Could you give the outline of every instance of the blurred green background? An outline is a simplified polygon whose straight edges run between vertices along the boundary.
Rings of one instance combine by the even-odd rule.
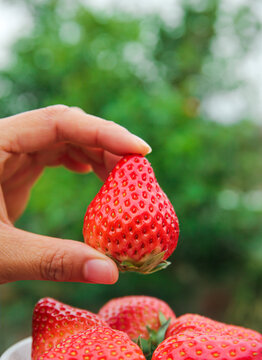
[[[105,2],[71,1],[18,1],[16,6],[25,6],[32,22],[27,34],[20,36],[12,47],[10,60],[0,71],[0,107],[1,117],[36,108],[58,103],[81,107],[87,112],[117,122],[144,139],[152,146],[153,152],[148,156],[160,184],[173,204],[180,220],[181,233],[178,246],[171,259],[173,264],[166,270],[149,276],[122,274],[118,283],[112,286],[25,281],[0,286],[0,353],[11,344],[30,334],[32,308],[40,297],[50,296],[73,305],[96,311],[112,297],[134,294],[153,295],[167,301],[178,315],[188,312],[196,312],[224,321],[262,330],[262,132],[254,108],[248,106],[248,88],[243,78],[237,76],[239,60],[244,57],[261,31],[261,21],[254,10],[243,2],[231,13],[227,8],[231,2],[201,1],[181,1],[174,6],[175,1],[161,1],[164,11],[151,10],[157,2],[134,3],[119,1]],[[78,175],[60,168],[47,170],[34,188],[29,206],[16,226],[33,232],[82,241],[82,223],[86,208],[102,184],[94,175]]]

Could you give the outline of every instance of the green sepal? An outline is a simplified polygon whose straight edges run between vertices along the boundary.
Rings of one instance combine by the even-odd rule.
[[[162,326],[169,321],[170,323],[169,319],[172,319],[170,318],[167,320],[164,314],[160,311],[159,312],[159,319],[161,326]]]
[[[141,349],[147,360],[151,360],[151,356],[152,354],[151,349],[152,347],[150,339],[145,339],[140,336],[139,336],[137,340],[138,341],[134,341]]]
[[[149,335],[149,339],[145,339],[140,336],[136,340],[132,340],[141,348],[147,360],[151,360],[154,351],[157,347],[165,338],[166,332],[169,326],[171,319],[172,318],[166,319],[166,318],[162,312],[159,312],[159,320],[161,325],[159,329],[157,331],[152,329],[148,326],[146,327],[148,331]]]
[[[161,326],[157,332],[156,343],[156,348],[165,338],[166,333],[171,321],[171,318],[170,318],[167,320],[162,312],[159,312],[159,318]]]
[[[136,262],[128,261],[119,262],[111,256],[107,254],[109,256],[115,261],[118,267],[119,271],[124,272],[136,272],[144,274],[151,274],[164,269],[171,264],[170,263],[170,262],[163,260],[165,253],[165,251],[156,254],[153,252],[151,253],[145,261]]]

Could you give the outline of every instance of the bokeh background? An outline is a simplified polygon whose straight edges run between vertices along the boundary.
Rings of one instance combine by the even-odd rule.
[[[160,184],[171,200],[180,219],[181,233],[178,246],[172,258],[172,265],[167,270],[149,276],[122,274],[118,283],[112,286],[26,281],[0,286],[0,352],[13,343],[30,334],[32,308],[40,297],[51,296],[70,304],[95,311],[111,297],[133,294],[153,295],[167,301],[178,315],[188,312],[196,312],[221,320],[253,328],[262,332],[262,85],[262,5],[260,0],[220,0],[169,0],[141,1],[79,0],[5,1],[0,2],[0,113],[2,117],[43,106],[60,103],[82,107],[86,112],[115,121],[146,140],[154,150],[148,157],[152,164]],[[77,175],[60,168],[47,170],[35,187],[28,208],[16,226],[38,233],[82,241],[82,222],[86,208],[101,186],[101,182],[93,175]]]

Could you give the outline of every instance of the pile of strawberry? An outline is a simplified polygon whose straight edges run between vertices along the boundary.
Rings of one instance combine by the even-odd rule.
[[[167,360],[262,360],[262,335],[257,332],[240,327],[217,322],[199,315],[186,314],[178,318],[166,303],[158,299],[145,296],[129,296],[111,300],[100,309],[98,315],[85,310],[78,309],[49,298],[41,299],[35,307],[33,317],[33,331],[32,360]],[[166,261],[176,248],[179,232],[178,220],[172,205],[158,184],[151,165],[144,157],[137,155],[129,155],[122,158],[113,170],[99,192],[89,206],[85,215],[83,233],[86,243],[115,260],[120,271],[134,271],[147,274],[163,269],[170,263]]]
[[[176,318],[174,313],[165,302],[156,298],[144,296],[128,296],[111,300],[101,308],[98,314],[69,306],[50,298],[41,299],[35,306],[33,317],[33,331],[32,360],[145,360],[145,358],[155,360],[262,360],[262,335],[255,331],[237,326],[224,324],[199,315],[187,314]]]

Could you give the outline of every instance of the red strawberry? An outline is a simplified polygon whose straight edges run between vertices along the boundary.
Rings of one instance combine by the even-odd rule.
[[[181,333],[190,333],[209,334],[226,335],[234,337],[240,339],[248,339],[253,340],[262,341],[262,335],[257,332],[253,330],[244,328],[239,326],[230,325],[215,321],[200,315],[194,314],[185,314],[173,321],[168,330],[166,336],[167,337]]]
[[[50,298],[43,298],[35,306],[33,315],[32,334],[33,338],[32,351],[32,359],[35,360],[40,355],[54,346],[65,338],[80,331],[82,331],[96,325],[103,325],[105,324],[99,316],[88,311],[75,308],[69,306]]]
[[[150,273],[164,268],[169,264],[165,261],[176,248],[179,232],[178,220],[170,202],[157,183],[153,170],[147,159],[139,155],[128,155],[121,159],[111,173],[99,192],[90,204],[85,215],[83,231],[84,238],[86,243],[114,259],[121,271],[135,271],[143,273]]]
[[[240,326],[232,325],[227,325],[226,330],[224,333],[226,335],[233,336],[231,337],[236,337],[239,339],[243,339],[256,340],[261,342],[262,344],[262,334],[261,334],[256,331],[246,328]]]
[[[217,333],[225,327],[225,324],[221,323],[200,315],[196,314],[185,314],[172,321],[172,322],[167,332],[166,337],[172,336],[180,333],[184,333],[190,331],[197,333],[210,334]]]
[[[211,335],[198,334],[191,338],[181,333],[181,334],[169,337],[158,346],[153,355],[152,360],[209,360],[262,360],[262,342],[234,338],[229,336]]]
[[[85,331],[69,337],[38,358],[38,360],[100,360],[146,360],[140,348],[134,343],[133,343],[125,333],[106,327],[93,327]]]
[[[127,297],[117,298],[112,300],[107,303],[100,309],[99,314],[101,317],[111,328],[123,331],[128,334],[131,339],[136,339],[140,336],[145,339],[148,339],[149,335],[148,328],[157,331],[161,326],[159,317],[159,313],[162,313],[166,319],[175,319],[175,314],[165,302],[156,298],[147,296],[125,296]]]

